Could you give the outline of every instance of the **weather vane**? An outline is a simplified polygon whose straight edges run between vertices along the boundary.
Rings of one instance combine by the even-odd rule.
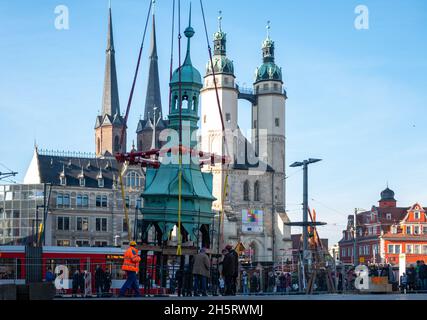
[[[218,20],[218,25],[219,31],[222,31],[222,12],[221,10],[217,13],[219,13]]]
[[[267,27],[266,25],[267,33],[267,38],[270,38],[271,21],[269,21],[271,20],[267,21]]]

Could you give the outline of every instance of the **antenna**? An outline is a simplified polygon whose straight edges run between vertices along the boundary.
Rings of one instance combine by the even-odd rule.
[[[269,20],[268,19],[266,28],[267,30],[267,37],[269,40],[270,36],[271,22],[270,20]]]
[[[218,19],[218,27],[219,31],[222,31],[222,19],[223,19],[222,15],[222,11],[221,10],[217,13],[219,14]]]

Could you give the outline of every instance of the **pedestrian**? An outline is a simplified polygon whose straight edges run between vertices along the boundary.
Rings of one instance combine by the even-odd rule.
[[[249,293],[249,281],[250,283],[249,277],[246,271],[243,271],[241,279],[241,286],[243,295],[248,295]]]
[[[237,275],[238,271],[237,269],[236,271],[236,259],[237,253],[233,250],[231,245],[227,245],[225,249],[226,249],[227,253],[224,258],[222,264],[223,267],[222,274],[224,278],[225,282],[225,295],[228,296],[235,295],[236,293],[235,289],[236,289],[235,279],[237,279],[236,273]],[[238,262],[237,260],[237,264],[238,266]]]
[[[85,271],[81,271],[79,274],[79,279],[78,284],[79,282],[79,288],[81,295],[81,297],[85,297]]]
[[[219,282],[220,278],[220,274],[218,268],[219,267],[215,267],[211,268],[211,292],[213,296],[218,296]]]
[[[203,247],[198,254],[194,258],[192,273],[194,277],[194,295],[197,296],[201,295],[203,296],[207,296],[207,281],[210,276],[210,260]]]
[[[78,291],[79,291],[80,283],[80,270],[77,269],[72,276],[72,297],[77,297]]]
[[[423,260],[420,261],[419,272],[419,276],[421,288],[421,290],[427,290],[427,266]]]
[[[402,293],[406,293],[407,288],[408,278],[406,274],[407,273],[403,273],[401,277],[400,278],[400,285],[401,291]]]
[[[183,272],[182,268],[180,268],[176,271],[175,276],[177,284],[177,293],[178,297],[181,297],[182,293],[183,285]]]
[[[112,282],[112,278],[111,274],[107,269],[104,274],[103,294],[103,296],[111,296],[109,295]]]
[[[186,265],[184,271],[184,291],[184,297],[190,297],[192,296],[193,280],[192,269],[190,265]]]
[[[104,285],[105,279],[104,281],[105,274],[102,268],[98,265],[96,266],[95,275],[95,285],[96,293],[98,298],[101,297],[104,290]]]
[[[255,270],[252,275],[250,281],[250,290],[251,294],[255,294],[259,292],[259,289],[260,283],[258,274]]]
[[[124,261],[122,266],[122,270],[126,271],[127,276],[127,280],[121,288],[119,296],[124,297],[127,289],[132,289],[135,293],[136,297],[140,297],[141,295],[139,290],[139,286],[137,278],[137,274],[139,270],[139,263],[141,259],[139,256],[135,241],[130,241],[130,247],[126,251],[124,257]]]
[[[408,289],[412,291],[415,290],[416,290],[416,271],[414,265],[410,265],[409,269],[407,271],[408,285]]]
[[[282,272],[279,277],[278,280],[279,278],[279,288],[278,292],[283,293],[286,291],[287,284],[287,280],[286,276],[284,272]]]
[[[268,274],[268,285],[267,292],[271,293],[275,290],[274,289],[276,282],[275,276],[273,271],[270,271]]]
[[[51,282],[55,281],[55,277],[53,273],[51,268],[49,267],[46,272],[45,279],[46,282]]]

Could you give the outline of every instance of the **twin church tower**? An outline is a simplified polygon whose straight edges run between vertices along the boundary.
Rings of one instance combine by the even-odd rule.
[[[192,64],[189,53],[190,47],[188,42],[187,56],[181,68],[183,99],[187,99],[185,107],[196,119],[195,124],[200,120],[200,147],[202,151],[223,155],[222,124],[218,107],[218,99],[221,108],[229,146],[228,155],[232,154],[234,159],[229,171],[229,179],[227,185],[226,200],[222,209],[225,180],[222,166],[209,166],[203,169],[213,173],[213,194],[217,200],[213,204],[213,210],[224,210],[226,214],[225,219],[224,240],[228,243],[242,242],[247,248],[251,248],[253,257],[258,257],[258,261],[275,260],[290,248],[290,228],[283,223],[289,221],[285,211],[285,107],[287,96],[283,86],[282,69],[275,64],[275,44],[268,34],[262,45],[262,54],[263,62],[256,70],[255,81],[252,89],[244,89],[237,86],[233,62],[227,56],[226,43],[226,34],[222,29],[220,16],[217,31],[214,35],[213,71],[211,61],[208,62],[204,79]],[[109,14],[105,73],[102,107],[102,114],[97,116],[95,130],[96,156],[100,157],[113,155],[117,152],[125,152],[127,136],[125,130],[122,147],[120,143],[124,119],[120,112],[113,34],[112,13],[110,7]],[[132,148],[142,151],[160,147],[159,135],[162,130],[168,127],[176,127],[175,109],[179,107],[172,93],[169,120],[163,118],[160,88],[157,49],[155,17],[153,13],[150,53],[150,60],[144,116],[138,123],[136,135],[137,146]],[[239,121],[238,102],[241,98],[251,102],[251,143],[245,138],[238,125]],[[259,226],[252,220],[252,227],[248,227],[247,215],[253,212],[257,212]],[[188,39],[195,35],[191,25],[186,30]],[[170,86],[180,80],[173,77]],[[217,90],[213,78],[215,73]],[[260,158],[256,162],[252,158]]]

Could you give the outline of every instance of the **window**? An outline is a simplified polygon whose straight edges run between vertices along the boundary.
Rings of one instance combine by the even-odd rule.
[[[243,199],[244,201],[248,201],[250,200],[249,197],[249,181],[246,180],[244,183],[243,190]]]
[[[131,171],[133,172],[129,172],[126,176],[126,183],[125,181],[126,186],[131,188],[140,187],[141,185],[141,177],[137,172]]]
[[[104,179],[103,178],[99,178],[98,181],[98,187],[100,188],[104,188]]]
[[[141,198],[138,198],[136,201],[136,208],[142,208],[142,202]]]
[[[89,203],[88,199],[89,200],[87,195],[84,195],[78,194],[76,198],[76,203],[77,207],[88,207],[88,201]]]
[[[124,219],[122,221],[122,232],[128,232],[128,226],[127,221],[128,220]]]
[[[68,247],[70,246],[70,240],[57,240],[57,246]]]
[[[269,89],[269,85],[268,84],[264,84],[263,86],[263,90],[268,90]]]
[[[344,249],[342,249],[342,254],[341,252],[343,258],[344,257],[346,256],[346,250]]]
[[[58,217],[57,220],[57,230],[68,231],[71,229],[69,227],[70,223],[70,218],[68,217]]]
[[[97,195],[96,198],[96,207],[101,207],[105,208],[108,207],[108,199],[106,195]]]
[[[65,186],[66,184],[66,177],[64,176],[60,176],[60,184],[61,186]]]
[[[423,234],[427,234],[427,226],[423,226]]]
[[[415,244],[417,245],[414,245],[414,253],[416,254],[420,254],[421,252],[421,246],[419,244]]]
[[[79,183],[80,187],[85,187],[85,179],[86,178],[82,177],[80,178],[79,179]]]
[[[96,218],[96,231],[99,232],[107,232],[107,218]]]
[[[368,234],[371,235],[372,233],[372,227],[368,227]]]
[[[89,219],[86,217],[77,217],[76,230],[79,231],[89,231]]]
[[[182,107],[183,111],[185,109],[189,109],[189,99],[187,95],[184,95],[183,98],[182,103]]]
[[[90,243],[89,240],[76,240],[76,246],[79,247],[90,247]]]
[[[108,242],[106,241],[95,241],[95,247],[106,247],[108,246]]]
[[[260,201],[259,192],[259,183],[260,182],[256,181],[254,187],[254,201]]]
[[[276,127],[280,127],[280,119],[279,118],[275,118],[275,125]]]
[[[413,252],[413,246],[411,244],[407,244],[406,247],[406,253],[408,254],[412,254]]]
[[[422,248],[424,256],[425,255],[427,255],[427,245],[423,245]]]
[[[396,254],[400,254],[401,253],[400,246],[401,245],[395,245],[394,249],[394,253]]]
[[[63,207],[67,208],[70,207],[70,196],[68,194],[64,194],[63,199]]]
[[[414,233],[415,235],[419,235],[420,233],[420,227],[418,226],[414,226]]]
[[[392,216],[391,213],[387,213],[386,215],[386,219],[389,220],[391,220]]]
[[[418,220],[420,219],[420,212],[419,211],[415,211],[414,214],[415,219]]]
[[[63,194],[57,194],[56,201],[57,206],[58,208],[62,208],[63,206]]]
[[[226,113],[226,122],[230,123],[231,121],[231,114],[230,113]]]
[[[406,226],[406,234],[412,234],[411,230],[411,226]]]

